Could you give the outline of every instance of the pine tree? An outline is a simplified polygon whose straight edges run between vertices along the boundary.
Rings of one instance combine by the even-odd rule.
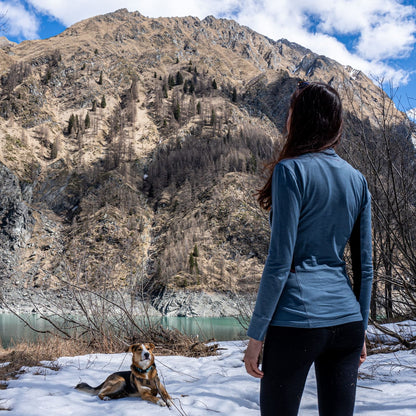
[[[92,110],[90,111],[94,112],[96,111],[97,103],[97,101],[95,100],[93,100],[92,105]]]
[[[214,126],[216,122],[216,114],[214,110],[215,109],[212,109],[211,114],[211,118],[210,122],[211,126]]]
[[[191,80],[190,85],[189,91],[191,95],[192,94],[193,94],[195,90],[195,88],[193,83]]]
[[[85,129],[88,129],[90,126],[90,117],[88,111],[87,113],[84,121]]]
[[[180,118],[180,106],[179,101],[176,101],[174,105],[173,112],[174,117],[178,122]]]
[[[169,75],[168,78],[168,84],[169,90],[173,88],[172,87],[175,85],[175,81],[173,76],[171,75]]]
[[[197,114],[200,115],[201,113],[201,104],[198,100],[197,107]]]
[[[198,257],[198,250],[196,244],[192,253],[190,253],[189,260],[189,271],[192,275],[194,272],[195,271],[199,276],[199,269],[197,257]],[[198,284],[200,284],[199,279],[198,277],[197,285]]]
[[[181,73],[180,72],[179,70],[176,75],[176,85],[180,85],[183,84],[183,77]]]
[[[166,84],[163,84],[162,91],[163,92],[163,96],[164,98],[168,98],[168,93]]]
[[[71,114],[70,118],[69,118],[67,130],[69,135],[71,134],[75,126],[76,119],[74,114]]]
[[[217,88],[217,84],[215,79],[213,79],[212,84],[212,88],[216,90]]]
[[[192,275],[193,272],[194,266],[195,265],[194,262],[194,257],[192,253],[191,253],[189,257],[189,271]]]
[[[237,92],[235,87],[233,87],[232,96],[232,102],[236,102],[237,100]]]
[[[100,75],[98,83],[100,85],[104,84],[103,83],[103,73],[101,70]]]
[[[101,108],[105,108],[106,106],[106,102],[105,95],[103,95],[101,102]]]

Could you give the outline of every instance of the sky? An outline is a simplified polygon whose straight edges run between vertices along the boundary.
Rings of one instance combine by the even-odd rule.
[[[391,96],[400,110],[407,111],[410,117],[416,117],[416,0],[209,0],[119,0],[115,2],[111,0],[71,0],[0,0],[0,12],[4,12],[7,23],[6,29],[2,34],[12,41],[19,42],[28,39],[48,38],[61,32],[67,27],[83,19],[125,8],[131,11],[138,11],[148,17],[195,15],[201,19],[209,15],[233,19],[274,40],[285,38],[344,64],[360,70],[378,82],[383,81],[385,90]]]

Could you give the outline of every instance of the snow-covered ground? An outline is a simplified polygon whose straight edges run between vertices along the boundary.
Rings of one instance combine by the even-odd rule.
[[[157,365],[161,378],[178,409],[163,408],[136,398],[128,398],[110,401],[102,401],[96,397],[74,390],[74,386],[81,381],[95,386],[99,384],[112,372],[130,369],[130,354],[117,354],[107,355],[101,354],[60,358],[57,362],[61,368],[57,371],[43,368],[27,368],[25,373],[16,380],[10,381],[9,386],[6,390],[0,390],[0,408],[10,408],[8,415],[35,416],[64,416],[68,415],[85,416],[175,415],[202,416],[214,414],[232,416],[244,416],[259,415],[259,381],[246,374],[242,359],[246,343],[241,341],[219,343],[223,349],[218,356],[199,358],[188,358],[177,356],[167,356],[157,357]],[[371,355],[359,370],[361,374],[357,390],[356,415],[375,416],[416,416],[416,351],[398,351],[394,353]],[[310,371],[301,404],[300,416],[317,415],[316,388],[314,373]]]

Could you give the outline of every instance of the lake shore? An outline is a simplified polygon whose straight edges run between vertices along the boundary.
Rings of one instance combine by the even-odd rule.
[[[42,338],[42,331],[58,332],[48,323],[49,319],[61,326],[64,321],[75,318],[79,323],[86,319],[91,320],[91,330],[96,324],[100,325],[100,315],[121,317],[125,331],[129,331],[129,315],[140,326],[147,326],[151,322],[161,324],[164,328],[176,329],[185,334],[198,337],[202,341],[212,339],[223,340],[240,339],[245,337],[245,325],[255,299],[251,296],[244,296],[227,293],[214,293],[183,291],[175,292],[165,292],[147,301],[136,297],[132,297],[127,293],[109,293],[93,294],[86,292],[75,296],[73,291],[64,289],[57,291],[45,291],[40,289],[28,290],[24,288],[16,289],[3,289],[0,310],[1,327],[0,332],[1,343],[5,348],[19,341],[36,341]],[[69,327],[75,327],[80,325],[68,323]],[[32,331],[30,327],[35,328],[37,332]],[[17,315],[25,320],[18,319]]]
[[[138,296],[132,296],[126,291],[121,292],[89,293],[90,297],[107,299],[111,302],[118,302],[133,309],[135,314],[141,314],[145,313],[152,316],[205,317],[226,317],[246,315],[252,310],[256,295],[248,294],[237,294],[229,292],[210,292],[181,290],[179,291],[165,291],[158,295],[145,300]],[[19,314],[36,313],[48,314],[58,310],[65,314],[76,313],[79,308],[79,302],[74,295],[74,291],[68,289],[46,290],[39,288],[31,288],[7,286],[2,289],[0,304],[0,313],[13,311]]]

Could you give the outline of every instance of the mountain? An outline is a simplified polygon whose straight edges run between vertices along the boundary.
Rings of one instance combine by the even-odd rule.
[[[112,287],[156,292],[165,289],[252,292],[257,286],[267,252],[269,234],[267,215],[257,207],[253,194],[263,181],[261,168],[282,140],[289,99],[299,80],[324,81],[338,89],[343,98],[347,120],[363,119],[375,126],[385,94],[362,73],[284,39],[274,41],[230,20],[207,17],[203,20],[193,17],[151,19],[137,12],[118,11],[79,22],[53,38],[14,44],[2,39],[0,43],[0,164],[1,277],[4,290],[51,290],[59,288],[62,281],[99,288]],[[404,121],[404,116],[395,110],[396,117]]]

